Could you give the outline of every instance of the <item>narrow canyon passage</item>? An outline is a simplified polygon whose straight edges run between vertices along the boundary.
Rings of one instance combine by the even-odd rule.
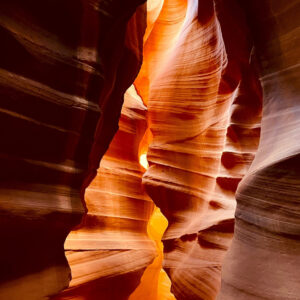
[[[0,4],[0,272],[0,300],[289,300],[300,300],[300,103],[299,99],[300,19],[300,0],[50,0],[2,0]]]
[[[80,228],[69,235],[65,244],[73,276],[69,289],[62,293],[62,297],[84,297],[88,289],[89,298],[122,299],[137,300],[176,299],[214,299],[220,287],[222,261],[233,235],[235,201],[234,196],[237,185],[247,170],[254,156],[259,141],[262,96],[261,89],[253,64],[249,62],[251,47],[246,38],[241,45],[245,51],[232,50],[231,45],[226,48],[226,34],[222,34],[214,7],[204,6],[203,20],[199,20],[199,6],[193,1],[166,1],[147,2],[147,25],[144,37],[143,62],[133,86],[126,92],[118,130],[101,162],[96,178],[87,189],[85,199],[88,211]],[[159,210],[153,206],[152,201],[159,207],[167,219],[159,221]],[[114,289],[115,282],[127,287],[126,291]],[[165,224],[163,229],[152,227],[157,223]],[[146,200],[148,208],[143,205],[144,213],[138,207]],[[160,294],[163,286],[167,287],[165,294]],[[105,264],[110,264],[110,270],[106,271]],[[155,241],[156,247],[150,244],[151,239]],[[135,225],[129,226],[129,218]],[[171,278],[173,295],[170,291]],[[132,183],[133,171],[136,177]]]

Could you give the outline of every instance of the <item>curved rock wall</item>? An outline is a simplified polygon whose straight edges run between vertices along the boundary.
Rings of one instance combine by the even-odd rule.
[[[138,284],[145,268],[151,263],[156,254],[154,243],[147,237],[147,224],[153,210],[153,204],[142,188],[142,180],[143,168],[139,163],[139,145],[146,129],[146,108],[132,86],[126,93],[119,123],[119,128],[100,164],[97,175],[86,191],[85,198],[88,212],[78,229],[70,233],[66,241],[65,246],[72,273],[72,279],[69,289],[63,292],[57,299],[127,299]]]
[[[158,1],[152,0],[147,1],[147,27],[144,38],[143,64],[137,78],[134,83],[145,104],[147,104],[149,99],[149,93],[153,80],[154,80],[169,56],[175,43],[185,18],[187,5],[187,0],[162,0]]]
[[[72,270],[70,287],[52,299],[107,299],[175,299],[163,284],[168,281],[160,270],[162,260],[172,283],[172,291],[177,300],[203,299],[208,300],[256,299],[299,300],[300,239],[299,206],[300,191],[299,68],[299,0],[149,0],[147,26],[145,5],[137,7],[143,0],[120,1],[85,0],[40,1],[2,0],[0,4],[0,159],[0,236],[2,244],[0,251],[0,299],[24,300],[48,299],[69,285],[70,273],[63,247],[67,235],[88,211],[82,222],[68,237],[64,247]],[[154,243],[147,234],[147,224],[153,210],[151,198],[167,218],[168,226],[163,236],[164,260],[161,254],[151,263],[157,254]],[[123,95],[142,67],[135,83],[138,96],[133,88],[128,90],[120,119]],[[149,141],[148,159],[149,168],[146,172],[139,163],[142,154],[144,165]],[[132,295],[143,275],[144,280]],[[218,296],[222,269],[222,287]],[[157,248],[162,251],[161,244],[156,240]],[[228,253],[223,267],[223,259],[229,247]],[[100,159],[107,152],[98,170]]]
[[[153,139],[148,152],[149,167],[142,180],[149,195],[167,218],[169,225],[163,237],[164,249],[164,267],[172,281],[172,291],[177,299],[214,299],[219,291],[222,260],[231,241],[233,233],[235,202],[234,193],[239,182],[247,170],[254,156],[258,143],[260,131],[261,89],[255,73],[255,67],[249,61],[251,46],[242,29],[236,39],[242,45],[236,50],[232,45],[227,32],[223,32],[216,14],[213,1],[189,1],[183,25],[177,27],[176,38],[172,47],[168,48],[168,56],[157,66],[156,73],[149,85],[148,118]],[[135,82],[139,91],[144,87],[139,84],[140,75],[143,71],[143,66],[141,72]],[[225,21],[228,16],[225,11],[223,17]],[[157,55],[154,51],[153,61]],[[151,40],[151,33],[147,40]]]
[[[246,17],[253,36],[256,56],[259,66],[264,100],[261,138],[255,159],[249,171],[240,184],[236,195],[237,203],[235,232],[233,242],[225,261],[222,273],[222,288],[218,299],[260,299],[293,300],[300,299],[300,280],[299,276],[300,262],[300,220],[299,216],[300,182],[300,145],[299,140],[300,136],[299,75],[299,25],[300,1],[287,1],[264,0],[247,2],[239,1]]]
[[[46,299],[69,285],[70,273],[63,247],[65,238],[73,226],[79,223],[85,211],[82,201],[85,188],[94,176],[100,160],[116,130],[124,93],[134,79],[141,64],[143,34],[145,29],[145,8],[139,8],[139,15],[132,18],[126,31],[128,20],[142,1],[94,1],[37,1],[5,0],[0,2],[0,93],[1,97],[0,110],[0,222],[1,226],[0,235],[1,240],[0,259],[0,299]]]

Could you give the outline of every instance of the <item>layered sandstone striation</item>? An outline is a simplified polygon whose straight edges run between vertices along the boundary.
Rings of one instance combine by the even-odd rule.
[[[143,0],[39,1],[4,0],[0,2],[0,139],[0,267],[0,299],[25,300],[53,299],[58,300],[154,300],[239,299],[299,300],[300,239],[299,206],[300,191],[299,22],[300,0],[149,0],[146,8]]]
[[[153,80],[156,78],[166,60],[171,53],[172,49],[177,38],[185,18],[187,5],[187,0],[149,0],[147,3],[147,28],[144,37],[143,64],[137,78],[134,83],[145,104],[147,105],[149,98],[149,94]]]
[[[149,195],[168,220],[169,225],[163,237],[164,249],[164,267],[172,282],[172,291],[177,299],[214,299],[219,291],[222,261],[233,235],[235,200],[234,195],[237,185],[247,170],[254,156],[258,143],[260,131],[261,97],[261,88],[255,72],[255,68],[250,59],[251,45],[244,31],[245,24],[230,42],[229,32],[222,29],[212,1],[188,1],[187,10],[176,32],[171,31],[173,44],[169,47],[145,47],[146,54],[156,67],[154,73],[144,71],[145,61],[135,83],[139,92],[147,98],[146,84],[149,88],[148,111],[148,120],[153,139],[148,152],[149,167],[142,180]],[[230,23],[229,10],[222,7],[222,20]],[[158,38],[158,32],[152,30],[155,39],[162,42],[168,38],[162,35]],[[172,14],[168,14],[169,20],[163,24],[173,25]],[[163,61],[156,63],[156,57],[164,57]],[[240,42],[239,49],[233,47]],[[152,31],[147,40],[151,41]]]
[[[300,299],[300,280],[299,276],[300,262],[300,199],[300,117],[299,90],[300,86],[299,77],[299,34],[300,26],[299,21],[300,1],[289,1],[263,0],[264,1],[239,2],[248,22],[249,28],[252,33],[255,52],[259,66],[260,78],[263,88],[263,112],[261,137],[257,154],[250,169],[240,184],[236,195],[237,203],[235,232],[233,242],[225,261],[222,272],[222,287],[218,299],[260,299],[293,300]]]
[[[145,26],[145,10],[142,6],[131,19],[140,1],[86,1],[34,1],[6,0],[0,2],[0,92],[1,96],[0,111],[0,165],[0,222],[1,226],[0,235],[1,240],[0,261],[0,299],[46,299],[69,285],[70,273],[63,247],[66,236],[74,225],[78,224],[85,211],[83,200],[84,190],[96,173],[100,159],[116,131],[124,93],[136,76],[142,60],[142,45]]]
[[[142,177],[144,169],[139,162],[139,155],[140,143],[145,133],[146,127],[146,109],[133,86],[126,93],[119,123],[119,128],[100,164],[97,175],[85,192],[85,200],[88,212],[80,226],[77,230],[71,232],[66,241],[65,246],[72,273],[72,279],[69,289],[60,295],[59,299],[127,299],[139,283],[144,270],[153,260],[156,255],[154,242],[150,240],[147,234],[147,224],[153,210],[153,203],[142,188]]]

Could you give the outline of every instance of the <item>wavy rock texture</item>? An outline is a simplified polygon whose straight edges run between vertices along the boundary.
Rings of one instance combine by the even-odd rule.
[[[218,299],[260,299],[293,300],[300,299],[300,279],[299,275],[300,263],[300,156],[300,113],[299,90],[300,86],[299,77],[299,31],[300,1],[295,1],[256,0],[247,2],[239,1],[249,23],[254,39],[255,52],[260,68],[260,78],[263,88],[264,99],[261,138],[258,151],[254,161],[249,171],[240,184],[237,193],[237,203],[235,233],[232,245],[226,258],[222,273],[222,288]]]
[[[146,30],[146,10],[142,0],[85,0],[40,1],[2,0],[0,4],[0,166],[0,240],[0,299],[24,300],[54,299],[157,300],[175,299],[169,291],[169,281],[161,266],[162,262],[172,282],[172,290],[177,300],[216,299],[220,287],[223,259],[230,245],[235,225],[234,238],[223,267],[220,300],[246,299],[299,300],[300,238],[299,206],[300,186],[299,28],[300,0],[149,0]],[[72,270],[72,280],[68,289],[53,297],[70,283],[70,273],[63,247],[67,235],[89,209],[81,224],[68,237],[64,247]],[[134,85],[142,101],[133,88],[128,90],[120,119],[123,96],[142,67]],[[167,218],[168,224],[158,218],[159,210],[153,206],[152,199]],[[146,150],[150,168],[146,172],[139,163],[139,158],[146,167]],[[160,244],[161,232],[154,226],[167,227]],[[107,152],[98,170],[100,158]],[[261,122],[262,97],[263,101],[263,117]]]
[[[118,130],[101,162],[98,174],[87,189],[85,197],[88,212],[79,229],[71,232],[66,241],[65,247],[72,272],[72,279],[69,289],[62,293],[59,299],[127,299],[138,284],[145,268],[152,262],[156,254],[155,245],[147,236],[147,224],[153,210],[153,202],[145,193],[142,187],[142,176],[145,170],[139,163],[139,146],[146,129],[146,109],[133,87],[125,93],[125,100],[122,110]]]
[[[140,73],[135,83],[140,94],[147,99],[147,87],[149,92],[148,111],[148,118],[153,138],[149,148],[148,157],[150,167],[143,177],[143,182],[149,195],[167,218],[169,225],[163,237],[164,249],[164,267],[172,281],[172,291],[177,299],[214,299],[219,289],[221,264],[232,237],[233,231],[235,202],[234,195],[237,185],[245,173],[255,154],[260,134],[261,90],[253,65],[249,61],[251,46],[242,29],[231,42],[227,32],[222,31],[216,15],[213,1],[188,1],[187,11],[175,26],[171,15],[163,24],[173,25],[176,32],[171,31],[172,41],[171,47],[147,47],[152,38],[160,41],[163,46],[168,39],[167,34],[159,36],[159,16],[148,38],[145,47],[147,57],[152,58],[155,72],[148,72],[144,62]],[[232,45],[233,41],[241,44],[237,51]],[[226,10],[223,19],[230,22]],[[158,64],[157,57],[164,58]]]
[[[85,188],[96,173],[100,160],[116,130],[124,93],[134,79],[141,64],[142,44],[145,27],[145,12],[142,6],[126,27],[128,20],[142,1],[94,1],[37,1],[5,0],[0,2],[0,91],[1,95],[0,114],[0,158],[1,162],[0,179],[1,246],[0,255],[0,298],[23,300],[46,299],[67,286],[70,278],[70,272],[64,253],[64,240],[73,226],[79,223],[85,210],[82,201]]]
[[[145,104],[148,104],[149,95],[149,91],[151,87],[151,84],[164,63],[172,51],[172,47],[175,43],[185,18],[186,13],[187,1],[185,0],[161,0],[159,1],[152,0],[148,1],[147,14],[147,27],[144,39],[143,63],[140,71],[135,81],[135,85]]]

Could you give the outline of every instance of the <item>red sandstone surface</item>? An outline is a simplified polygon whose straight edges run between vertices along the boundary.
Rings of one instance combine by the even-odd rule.
[[[56,300],[255,300],[300,300],[300,177],[299,36],[300,0],[150,0],[146,3],[141,0],[64,0],[40,1],[5,0],[0,2],[0,238],[0,299],[23,300],[51,299]]]

